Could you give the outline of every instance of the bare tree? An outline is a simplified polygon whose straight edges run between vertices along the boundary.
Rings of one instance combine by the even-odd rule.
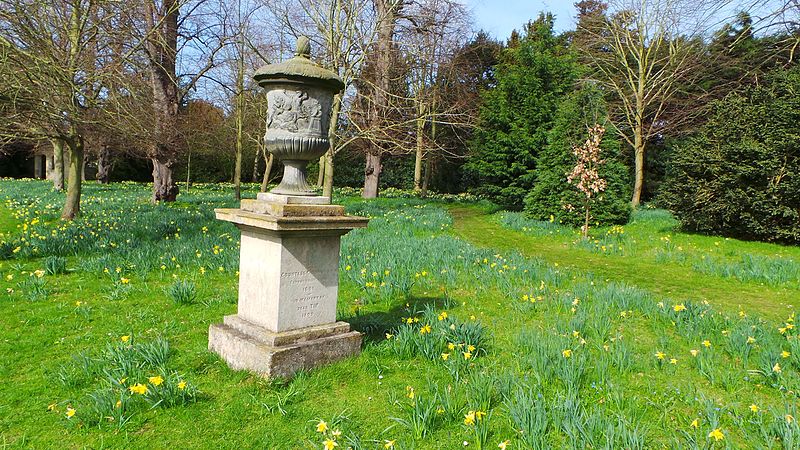
[[[84,160],[84,140],[88,129],[102,119],[106,90],[116,73],[114,68],[105,64],[111,35],[116,30],[112,23],[119,11],[119,5],[110,1],[64,0],[46,3],[28,0],[1,0],[0,5],[0,67],[3,81],[0,93],[0,108],[6,120],[0,126],[0,135],[36,141],[49,140],[53,143],[56,160],[56,171],[61,164],[58,160],[64,145],[69,149],[67,195],[61,218],[69,221],[79,214]],[[63,177],[55,177],[56,188],[63,181]]]
[[[440,67],[452,59],[457,51],[467,40],[471,31],[471,18],[463,4],[450,0],[424,0],[409,6],[404,15],[409,25],[400,28],[398,39],[410,65],[409,83],[411,87],[410,95],[414,106],[415,161],[414,172],[414,190],[423,192],[423,164],[426,154],[436,148],[435,134],[438,122],[464,122],[468,120],[460,108],[448,108],[456,105],[443,103],[441,98]]]
[[[202,77],[217,64],[217,53],[225,46],[224,21],[219,19],[217,5],[205,0],[143,0],[144,32],[141,38],[151,79],[154,120],[153,141],[148,150],[147,154],[153,165],[153,202],[175,200],[179,190],[176,182],[173,178],[173,169],[180,146],[180,137],[177,125],[180,105]],[[184,71],[179,71],[179,54]]]
[[[703,56],[698,47],[711,25],[717,22],[730,2],[705,0],[611,0],[608,5],[607,15],[600,20],[579,21],[578,33],[582,34],[583,53],[595,71],[594,75],[617,100],[610,105],[610,113],[620,137],[632,147],[635,155],[635,183],[631,202],[635,207],[640,203],[644,178],[644,163],[648,141],[676,123],[675,118],[667,120],[665,112],[669,104],[681,87],[688,84]]]

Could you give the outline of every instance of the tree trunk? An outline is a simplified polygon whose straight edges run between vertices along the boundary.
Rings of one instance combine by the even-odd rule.
[[[237,104],[236,111],[236,151],[234,177],[235,195],[235,200],[241,200],[241,174],[242,168],[243,134],[244,104],[244,73],[245,69],[244,64],[244,38],[240,34],[239,39],[237,76],[237,85],[236,100]]]
[[[189,149],[187,156],[187,173],[185,187],[187,193],[188,193],[190,189],[191,171],[191,152]]]
[[[64,220],[72,220],[80,214],[80,202],[82,183],[82,175],[84,152],[84,144],[82,136],[73,136],[69,142],[68,186],[67,187],[67,193],[64,207],[61,218]]]
[[[323,196],[332,198],[334,170],[334,157],[338,149],[338,142],[337,128],[342,105],[342,94],[338,93],[334,97],[332,106],[330,124],[328,132],[329,143],[330,147],[328,152],[324,155],[325,161],[325,165],[323,185]]]
[[[271,153],[265,158],[266,162],[266,166],[261,185],[260,192],[266,192],[268,185],[273,164],[274,157]]]
[[[317,186],[321,188],[324,184],[325,170],[325,165],[327,161],[325,153],[318,159],[318,168],[319,166],[318,175]]]
[[[153,164],[153,202],[166,201],[175,201],[179,190],[177,184],[173,178],[173,168],[178,151],[179,136],[178,125],[179,90],[175,81],[178,39],[179,0],[163,0],[163,7],[157,7],[152,0],[147,0],[146,5],[146,20],[149,32],[145,47],[147,51],[153,94],[153,106],[155,118],[155,143],[151,148],[148,155]]]
[[[98,155],[97,166],[98,172],[97,170],[96,179],[102,184],[108,184],[110,180],[110,173],[112,169],[111,156],[110,148],[106,145],[102,145]]]
[[[640,132],[636,129],[635,134],[635,146],[634,150],[635,154],[635,181],[631,205],[636,208],[640,203],[643,186],[644,174],[644,166],[645,146]]]
[[[242,159],[242,144],[241,125],[240,121],[239,126],[237,133],[236,151],[235,164],[234,179],[235,193],[235,199],[240,201],[241,197],[241,181]]]
[[[170,158],[161,159],[158,157],[151,157],[151,161],[153,165],[153,179],[154,181],[152,203],[163,201],[170,202],[175,201],[179,190],[177,185],[173,178],[173,172],[172,168],[174,161]]]
[[[379,191],[379,178],[382,167],[381,166],[381,154],[366,153],[365,182],[362,197],[366,199],[377,198]]]
[[[54,155],[53,160],[54,161],[53,174],[52,178],[55,190],[60,191],[64,191],[64,141],[60,139],[53,139],[51,141],[53,148]]]
[[[377,31],[376,47],[374,52],[375,62],[375,82],[373,100],[369,114],[370,126],[376,130],[385,126],[385,111],[388,110],[390,86],[391,82],[390,71],[392,60],[394,30],[399,10],[403,5],[403,1],[391,0],[375,0],[374,3],[378,21],[376,25]],[[379,189],[379,179],[381,171],[381,156],[385,149],[379,144],[373,143],[374,148],[368,150],[366,154],[364,187],[362,197],[367,198],[377,198]]]
[[[421,197],[427,197],[428,193],[429,185],[431,177],[432,164],[431,163],[430,158],[425,160],[424,176],[423,180],[422,189],[420,193]]]
[[[333,159],[334,157],[333,150],[332,148],[324,155],[326,159],[325,164],[325,172],[323,190],[323,196],[326,197],[332,198],[333,184],[334,167],[334,163]]]
[[[253,170],[251,180],[252,183],[255,183],[259,181],[258,172],[259,161],[261,153],[257,150],[255,153],[253,168]]]
[[[420,108],[420,114],[416,119],[416,150],[415,155],[414,178],[414,190],[418,192],[422,189],[423,166],[424,152],[424,131],[425,119],[422,108]]]

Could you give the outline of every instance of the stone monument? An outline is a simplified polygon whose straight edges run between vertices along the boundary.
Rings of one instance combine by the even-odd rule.
[[[324,154],[329,148],[328,133],[333,96],[345,87],[335,74],[315,64],[309,59],[310,49],[308,38],[300,37],[295,57],[282,63],[264,66],[253,77],[267,92],[268,108],[264,141],[268,150],[285,165],[281,183],[269,193],[259,193],[256,200],[242,200],[239,209],[215,209],[217,219],[232,222],[241,230],[240,273],[237,315],[224,316],[223,324],[211,324],[209,331],[209,349],[217,353],[234,369],[247,369],[267,377],[290,377],[297,372],[360,353],[361,334],[351,330],[348,323],[336,321],[340,238],[350,230],[367,226],[366,218],[345,215],[343,206],[330,204],[330,198],[317,195],[306,182],[306,164]]]

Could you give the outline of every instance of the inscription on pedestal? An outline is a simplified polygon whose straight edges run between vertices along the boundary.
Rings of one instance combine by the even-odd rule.
[[[335,286],[338,281],[338,272],[331,270],[304,270],[300,271],[289,271],[281,273],[281,285],[291,294],[288,299],[295,316],[299,321],[312,323],[320,319],[323,312],[321,306],[331,294],[328,290],[330,286]],[[335,302],[335,298],[329,300]]]

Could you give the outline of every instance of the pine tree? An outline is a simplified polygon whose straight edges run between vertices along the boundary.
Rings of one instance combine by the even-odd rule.
[[[470,155],[464,169],[473,193],[484,196],[509,209],[522,209],[524,197],[534,184],[535,178],[536,156],[546,144],[548,131],[551,127],[556,108],[561,99],[574,85],[578,71],[578,66],[565,38],[554,33],[553,29],[554,17],[550,14],[542,15],[535,21],[527,24],[524,36],[509,41],[507,48],[503,50],[496,71],[496,86],[484,92],[478,127],[470,144]]]

